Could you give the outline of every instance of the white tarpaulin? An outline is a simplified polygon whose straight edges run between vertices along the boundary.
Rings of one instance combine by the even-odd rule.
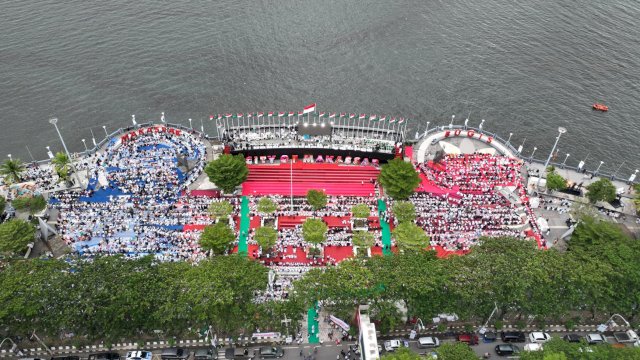
[[[349,331],[350,330],[350,326],[347,323],[340,319],[332,315],[330,315],[330,320],[340,327],[345,331]]]
[[[439,142],[440,147],[444,150],[445,153],[450,154],[461,154],[461,150],[456,146],[450,143],[442,141]]]
[[[548,230],[549,230],[548,222],[543,217],[539,217],[537,220],[537,223],[539,227],[541,232],[545,232]]]

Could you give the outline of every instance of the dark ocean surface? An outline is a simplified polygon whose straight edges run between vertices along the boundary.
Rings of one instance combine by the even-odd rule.
[[[59,151],[62,147],[48,118],[56,116],[70,151],[82,151],[82,137],[90,143],[92,128],[99,141],[104,135],[102,124],[110,130],[131,124],[130,117],[134,113],[139,121],[157,120],[163,110],[169,122],[187,124],[190,116],[198,129],[202,118],[210,135],[216,133],[208,118],[211,113],[270,111],[299,111],[307,103],[318,102],[318,111],[386,114],[411,118],[409,138],[427,123],[445,125],[454,113],[459,124],[469,113],[472,126],[486,118],[485,129],[507,136],[513,131],[512,143],[517,146],[526,138],[525,155],[537,145],[539,158],[547,157],[560,125],[569,130],[560,140],[560,161],[570,152],[569,164],[574,165],[588,154],[587,168],[595,168],[600,160],[606,161],[601,170],[613,172],[626,160],[618,175],[627,176],[640,165],[640,4],[637,0],[599,1],[542,0],[538,1],[405,0],[395,1],[332,0],[90,1],[26,1],[4,0],[0,7],[0,156],[10,153],[28,162],[27,144],[37,159],[46,158],[46,144]],[[611,106],[608,113],[592,111],[591,104],[597,101]]]

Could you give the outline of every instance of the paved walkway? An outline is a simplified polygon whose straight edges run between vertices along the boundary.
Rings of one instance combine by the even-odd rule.
[[[319,329],[319,324],[317,320],[318,314],[316,310],[316,306],[314,306],[308,310],[307,317],[307,324],[308,338],[308,342],[311,344],[319,343],[319,335],[318,337]]]
[[[250,219],[249,202],[247,197],[243,195],[241,202],[241,209],[240,230],[238,246],[238,253],[245,256],[248,254],[248,246],[247,241],[248,235],[250,228]]]
[[[387,221],[384,221],[382,215],[387,209],[386,204],[383,199],[378,199],[378,210],[380,219],[380,223],[382,231],[383,255],[387,256],[392,254],[391,247],[391,236],[390,227]]]

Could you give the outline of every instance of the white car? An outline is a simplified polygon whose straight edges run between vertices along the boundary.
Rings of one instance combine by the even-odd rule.
[[[591,333],[593,334],[587,334],[585,337],[587,341],[587,343],[591,345],[598,344],[607,343],[607,342],[603,335],[595,333]]]
[[[392,352],[401,347],[403,345],[402,344],[401,340],[397,339],[392,339],[394,340],[389,340],[384,342],[384,350],[388,352]]]
[[[420,337],[418,340],[418,347],[421,348],[434,348],[440,346],[440,342],[438,338],[436,337]]]
[[[139,351],[131,351],[127,352],[126,356],[126,360],[151,360],[153,356],[152,352],[150,351],[141,350]]]
[[[540,344],[544,343],[550,340],[551,336],[547,333],[541,332],[531,332],[529,335],[529,339],[531,343],[535,343]]]
[[[543,349],[543,348],[542,344],[536,343],[529,343],[524,345],[524,351],[542,351]]]

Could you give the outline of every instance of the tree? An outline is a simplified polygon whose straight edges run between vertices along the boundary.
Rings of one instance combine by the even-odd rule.
[[[636,212],[639,216],[640,214],[640,184],[634,184],[633,187],[635,192],[634,203],[636,210]]]
[[[307,202],[311,205],[314,210],[319,210],[323,208],[327,205],[327,196],[323,191],[317,190],[313,190],[313,189],[308,191],[306,196],[307,198]]]
[[[546,186],[548,190],[553,191],[557,191],[566,189],[567,185],[567,180],[560,175],[558,174],[554,171],[547,173],[546,182]]]
[[[208,210],[211,217],[215,219],[219,218],[220,219],[226,218],[233,213],[233,206],[227,201],[213,201],[209,206]]]
[[[226,193],[231,193],[241,184],[247,179],[249,171],[244,156],[241,154],[236,155],[224,154],[207,164],[204,170],[211,182],[215,184]]]
[[[587,197],[591,203],[595,203],[598,201],[603,201],[610,202],[616,199],[616,188],[609,179],[599,179],[586,187],[588,191],[587,193]]]
[[[371,211],[368,205],[363,203],[362,203],[352,206],[351,211],[353,217],[356,218],[364,219],[369,217],[370,215],[370,211]]]
[[[225,222],[219,222],[213,225],[206,226],[200,236],[199,242],[201,247],[207,251],[211,251],[212,254],[218,255],[222,255],[228,250],[235,239],[235,235],[230,227]]]
[[[414,222],[416,217],[415,205],[408,201],[398,201],[394,203],[392,209],[393,213],[398,221],[399,223],[410,222]]]
[[[19,183],[22,179],[22,175],[25,171],[25,167],[23,163],[18,159],[7,159],[0,167],[0,174],[4,176],[6,183]]]
[[[38,213],[46,208],[47,203],[42,195],[25,195],[17,198],[12,201],[12,205],[15,209],[20,211],[25,210],[32,214]]]
[[[353,244],[356,246],[365,248],[369,248],[374,245],[375,239],[374,241],[374,236],[371,232],[360,230],[358,230],[353,232],[352,239]]]
[[[412,164],[401,159],[397,158],[390,161],[386,164],[382,165],[378,180],[388,195],[397,200],[404,200],[413,194],[416,188],[420,183],[420,178]]]
[[[4,196],[0,196],[0,213],[1,215],[4,211],[6,207],[6,200]]]
[[[258,212],[259,212],[265,215],[270,215],[274,213],[278,208],[278,207],[277,203],[270,198],[268,197],[263,197],[258,201],[257,208]]]
[[[277,237],[277,232],[274,228],[270,227],[263,227],[265,226],[255,229],[254,239],[263,250],[263,251],[267,251],[274,247],[276,243]]]
[[[471,347],[466,344],[457,342],[459,343],[443,343],[440,347],[435,350],[438,355],[438,359],[447,360],[477,360],[478,356],[474,352]]]
[[[0,252],[10,254],[15,254],[23,252],[29,243],[34,241],[34,237],[36,230],[32,224],[26,221],[18,219],[12,219],[4,223],[0,224]]]
[[[302,234],[305,241],[315,245],[318,245],[326,240],[326,234],[328,230],[328,226],[322,219],[316,218],[307,218],[303,224],[302,229]]]
[[[57,174],[61,180],[68,180],[69,176],[69,169],[71,162],[68,156],[63,152],[58,152],[51,161]]]
[[[426,249],[429,245],[429,238],[422,228],[413,223],[410,223],[400,223],[393,231],[393,235],[400,250],[421,251]]]

